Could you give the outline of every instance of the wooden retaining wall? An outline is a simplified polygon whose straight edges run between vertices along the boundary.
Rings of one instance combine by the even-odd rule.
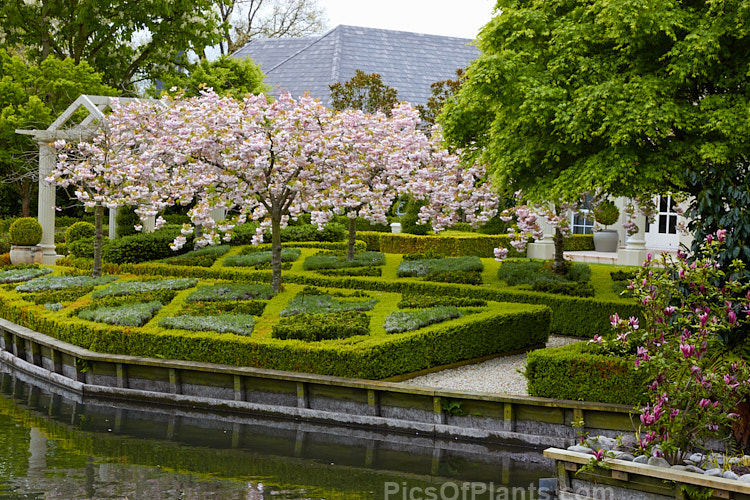
[[[618,405],[494,394],[435,390],[390,382],[351,379],[310,374],[202,363],[97,353],[68,344],[0,318],[0,360],[38,378],[80,394],[105,398],[246,413],[391,431],[425,434],[445,438],[521,444],[542,447],[566,447],[578,439],[578,431],[611,436],[632,430],[630,408]],[[574,429],[570,423],[581,418],[585,423],[584,429]]]
[[[627,500],[632,499],[653,500],[689,499],[691,497],[685,493],[682,486],[712,490],[712,496],[698,498],[750,500],[750,484],[742,481],[715,477],[663,467],[658,467],[615,459],[605,459],[606,468],[597,468],[593,470],[580,470],[592,459],[591,455],[559,449],[546,449],[543,456],[555,460],[555,467],[557,482],[557,495],[560,500]]]

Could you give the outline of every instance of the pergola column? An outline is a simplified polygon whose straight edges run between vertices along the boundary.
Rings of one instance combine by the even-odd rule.
[[[56,199],[55,184],[44,180],[51,175],[55,165],[56,157],[56,153],[53,147],[47,141],[39,140],[39,178],[38,201],[38,220],[43,230],[43,235],[40,245],[43,249],[42,264],[47,265],[54,265],[57,258],[54,239],[55,229],[55,203]]]

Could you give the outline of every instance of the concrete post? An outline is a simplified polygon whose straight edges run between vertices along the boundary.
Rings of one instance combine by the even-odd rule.
[[[646,217],[636,211],[634,221],[638,228],[637,232],[628,237],[625,248],[619,249],[618,254],[618,259],[617,263],[620,265],[625,265],[640,266],[646,258],[647,254],[647,250],[645,246],[645,233]]]
[[[54,241],[55,223],[55,184],[44,180],[51,175],[55,165],[56,157],[56,153],[53,147],[46,141],[39,141],[39,167],[38,220],[43,230],[43,234],[41,242],[39,246],[43,249],[42,264],[49,265],[54,265],[57,258]]]

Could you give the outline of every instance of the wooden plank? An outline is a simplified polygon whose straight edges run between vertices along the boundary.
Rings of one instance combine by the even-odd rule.
[[[717,491],[735,492],[750,495],[750,483],[718,477],[711,477],[699,474],[666,468],[657,467],[626,461],[614,459],[607,459],[606,462],[611,470],[615,470],[630,474],[656,478],[679,483],[689,484],[711,488]],[[560,461],[575,464],[584,464],[589,462],[591,455],[553,448],[549,448],[543,451],[545,457]]]

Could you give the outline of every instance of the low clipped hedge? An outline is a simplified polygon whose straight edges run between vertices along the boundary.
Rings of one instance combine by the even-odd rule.
[[[551,311],[545,307],[517,304],[495,304],[488,310],[414,331],[388,335],[374,335],[353,344],[346,339],[321,343],[239,336],[231,333],[171,331],[167,334],[162,330],[148,327],[136,328],[102,325],[45,311],[40,305],[35,309],[29,308],[28,303],[8,295],[0,297],[0,315],[10,321],[66,342],[90,349],[96,352],[213,363],[312,373],[353,378],[380,379],[492,354],[519,350],[541,345],[548,339]]]
[[[563,242],[563,251],[592,251],[595,249],[592,234],[574,234],[566,237]]]
[[[341,339],[356,336],[370,335],[370,317],[361,311],[338,311],[325,314],[299,314],[289,317],[282,318],[272,329],[272,337],[282,340],[296,339],[301,341],[314,342],[325,340]]]
[[[527,389],[530,396],[620,404],[635,406],[644,403],[644,398],[647,393],[647,382],[642,372],[636,371],[632,361],[615,357],[588,352],[586,343],[578,343],[567,346],[533,351],[528,354],[525,374],[528,382]]]
[[[519,252],[510,245],[511,239],[507,234],[483,234],[479,233],[463,236],[422,236],[400,233],[391,233],[368,231],[357,231],[357,238],[365,242],[368,250],[405,254],[433,252],[438,255],[451,256],[477,256],[485,258],[494,258],[494,248],[505,248],[509,250],[508,257],[523,257],[525,254]],[[564,251],[581,251],[594,250],[593,235],[570,235],[564,239]]]
[[[364,241],[369,251],[378,251],[386,253],[409,254],[425,254],[430,253],[443,256],[476,256],[485,258],[494,257],[494,248],[500,247],[509,249],[509,256],[513,257],[524,256],[510,245],[511,238],[507,235],[488,235],[476,234],[464,236],[421,236],[399,233],[389,233],[361,231],[357,233],[357,239]]]

